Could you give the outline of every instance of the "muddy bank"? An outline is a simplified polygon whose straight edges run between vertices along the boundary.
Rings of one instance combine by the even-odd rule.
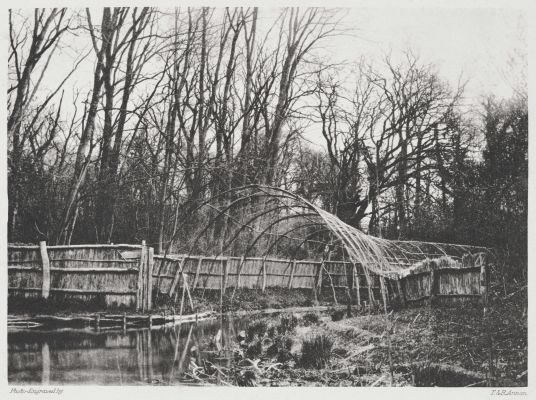
[[[308,309],[276,310],[272,314],[250,312],[244,317],[231,312],[210,320],[148,328],[109,331],[105,329],[55,330],[25,329],[13,332],[8,330],[10,382],[34,382],[39,380],[46,366],[57,373],[43,375],[58,382],[87,383],[119,384],[123,383],[171,385],[183,384],[256,386],[526,386],[526,332],[506,323],[491,331],[489,324],[498,324],[496,320],[486,321],[482,319],[482,307],[434,309],[421,307],[384,314],[358,314],[354,308],[349,318],[346,309]],[[489,332],[494,333],[490,349]]]
[[[309,313],[280,316],[276,319],[259,317],[251,322],[230,350],[234,352],[234,363],[232,367],[209,365],[191,370],[191,377],[194,381],[249,386],[435,386],[452,387],[475,386],[526,386],[527,342],[526,332],[512,325],[502,325],[502,329],[493,332],[490,325],[498,323],[494,318],[483,319],[482,307],[469,306],[461,308],[435,309],[424,307],[398,311],[387,316],[380,314],[347,316],[334,313],[326,314]],[[516,357],[512,357],[512,352],[517,352]]]
[[[287,309],[294,307],[317,307],[344,306],[349,302],[356,305],[355,299],[348,299],[344,290],[338,290],[336,301],[331,290],[323,290],[315,300],[311,290],[301,289],[268,288],[265,292],[251,289],[229,290],[220,297],[220,292],[215,290],[196,290],[191,293],[192,299],[192,305],[186,298],[181,308],[181,299],[172,299],[168,295],[160,293],[153,296],[153,310],[145,314],[153,314],[184,315],[208,312],[237,312],[244,313],[261,310]],[[8,313],[12,315],[50,315],[65,316],[95,314],[96,313],[137,315],[141,313],[125,307],[106,307],[103,298],[99,300],[98,295],[92,302],[82,302],[67,296],[45,300],[41,298],[27,298],[19,296],[9,296],[8,303]]]
[[[262,294],[272,302],[257,304],[265,309],[255,309],[254,302],[244,303],[231,312],[212,312],[213,320],[155,326],[151,329],[135,327],[113,333],[101,340],[105,347],[120,343],[112,350],[125,359],[125,367],[129,372],[129,379],[137,384],[182,384],[256,386],[527,386],[527,333],[526,290],[517,290],[506,295],[495,294],[485,311],[481,305],[467,303],[454,307],[433,308],[425,306],[389,311],[387,315],[378,310],[348,308],[344,305],[323,305],[314,310],[300,305],[300,297],[283,299],[284,291]],[[61,348],[72,334],[99,337],[108,333],[90,327],[83,332],[62,332],[66,339],[56,343],[49,338],[57,334],[53,331],[39,333],[39,329],[26,329],[23,334],[15,333],[11,335],[14,351],[23,351],[13,355],[14,377],[27,373],[24,349],[35,348],[36,354],[32,361],[53,351],[67,352],[65,371],[76,367],[69,352]],[[99,365],[100,359],[81,349],[75,356],[77,363],[81,358],[83,367]],[[172,307],[163,307],[156,314],[171,317]],[[140,372],[132,370],[132,359],[135,355],[139,360]],[[161,373],[157,379],[153,372],[153,360],[157,360]],[[234,299],[228,298],[230,306],[237,299],[246,299],[237,292]],[[111,380],[110,374],[104,374],[103,379]],[[281,307],[292,303],[292,308]]]
[[[229,319],[249,317],[288,315],[308,313],[325,313],[337,316],[348,312],[348,306],[332,306],[292,307],[280,309],[274,308],[258,310],[249,310],[230,311],[223,313],[212,311],[206,311],[189,314],[167,314],[161,310],[148,314],[125,313],[121,314],[107,313],[31,314],[9,314],[7,321],[8,331],[20,331],[29,330],[38,331],[43,330],[47,331],[56,330],[106,330],[113,331],[144,328],[157,329],[163,329],[182,324],[188,324],[225,318]],[[356,306],[350,308],[350,312],[360,312]]]

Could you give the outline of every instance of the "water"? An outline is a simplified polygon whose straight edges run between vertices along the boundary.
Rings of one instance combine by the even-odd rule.
[[[120,385],[161,384],[168,385],[197,384],[189,373],[197,365],[202,365],[205,359],[213,363],[229,367],[233,361],[233,345],[236,349],[238,331],[246,329],[247,319],[228,318],[221,320],[214,320],[155,329],[143,329],[128,331],[97,331],[91,328],[83,330],[56,330],[52,331],[20,330],[8,331],[8,379],[10,384],[44,384],[49,385],[72,384]],[[221,341],[216,338],[221,329]]]

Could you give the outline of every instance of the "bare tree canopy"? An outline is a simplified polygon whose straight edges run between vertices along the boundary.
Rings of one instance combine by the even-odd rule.
[[[60,244],[79,242],[130,242],[145,239],[160,252],[180,245],[207,216],[207,211],[191,211],[208,199],[217,198],[216,208],[225,209],[236,200],[231,189],[251,184],[264,184],[292,191],[363,232],[388,239],[411,239],[490,246],[499,243],[492,226],[482,226],[491,184],[499,186],[497,164],[518,175],[519,186],[502,188],[518,200],[526,195],[526,97],[516,82],[513,99],[502,100],[490,97],[481,104],[470,105],[465,98],[468,81],[444,79],[440,69],[411,50],[392,52],[378,60],[331,60],[326,55],[330,44],[356,37],[345,21],[354,11],[318,8],[289,8],[271,12],[256,8],[116,8],[98,10],[37,9],[31,13],[9,10],[8,158],[9,162],[9,240],[27,242],[42,238]],[[211,234],[221,248],[236,215],[217,217]],[[499,204],[509,222],[524,220],[526,206]],[[74,53],[73,62],[61,78],[51,76],[54,61]],[[64,91],[80,70],[87,71],[88,84],[70,93]],[[515,143],[512,159],[504,160],[496,150],[505,144],[498,139]],[[522,51],[513,51],[509,61],[512,68],[523,63]],[[307,142],[312,133],[321,149]],[[252,199],[251,209],[261,206]]]

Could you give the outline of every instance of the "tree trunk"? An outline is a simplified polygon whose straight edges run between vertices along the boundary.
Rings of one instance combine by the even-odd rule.
[[[111,41],[112,25],[111,17],[109,8],[104,8],[102,20],[102,45],[97,54],[97,65],[94,73],[92,94],[86,118],[86,123],[81,135],[76,158],[74,172],[69,191],[66,197],[67,200],[64,209],[55,242],[58,244],[69,244],[71,236],[68,232],[75,228],[70,228],[75,222],[78,206],[77,199],[80,190],[85,180],[92,150],[91,144],[93,137],[97,112],[101,89],[103,82],[101,75],[104,67],[103,62],[103,57],[106,44],[110,45]]]

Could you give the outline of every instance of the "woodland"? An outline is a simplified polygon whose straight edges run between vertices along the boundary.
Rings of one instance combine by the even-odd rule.
[[[367,234],[389,239],[455,243],[493,247],[506,256],[505,268],[516,277],[525,277],[527,259],[528,123],[526,82],[515,86],[511,98],[499,98],[488,92],[475,105],[465,102],[464,80],[455,85],[442,78],[435,65],[424,62],[411,50],[399,50],[397,58],[388,53],[380,62],[364,59],[335,63],[323,51],[333,37],[353,33],[343,26],[344,10],[286,8],[268,22],[260,8],[179,8],[170,10],[147,8],[59,9],[9,10],[8,84],[7,97],[8,240],[12,243],[35,243],[45,239],[50,245],[88,243],[140,243],[143,239],[159,253],[178,246],[189,237],[192,225],[203,225],[206,215],[191,211],[207,199],[218,197],[223,204],[229,204],[232,189],[254,183],[282,188],[300,196]],[[82,69],[84,84],[70,83]],[[208,242],[198,252],[212,253]],[[307,138],[312,131],[318,143]]]

